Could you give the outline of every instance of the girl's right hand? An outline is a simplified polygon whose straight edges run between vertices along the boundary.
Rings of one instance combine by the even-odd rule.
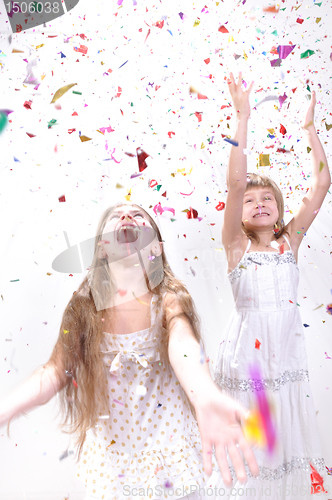
[[[250,110],[249,95],[253,86],[254,82],[251,83],[245,92],[242,88],[242,74],[243,73],[239,72],[238,84],[235,83],[234,77],[231,71],[229,78],[227,82],[229,86],[229,90],[233,101],[234,106],[240,116],[249,117],[250,115]]]
[[[243,484],[247,479],[243,458],[247,462],[250,472],[255,476],[259,476],[259,469],[254,454],[243,433],[241,422],[245,420],[248,412],[238,403],[214,386],[210,391],[206,391],[205,395],[199,398],[191,400],[194,405],[202,442],[203,458],[203,465],[208,477],[212,472],[212,450],[214,446],[216,456],[220,471],[226,487],[232,486],[232,480],[226,454],[227,451],[234,467],[237,478]]]

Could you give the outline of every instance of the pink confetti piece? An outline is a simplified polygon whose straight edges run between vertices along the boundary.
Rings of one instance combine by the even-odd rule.
[[[170,211],[174,214],[172,215],[175,216],[175,210],[173,208],[169,207],[161,207],[161,203],[160,202],[154,206],[153,210],[156,215],[158,215],[157,210],[162,214],[165,211]]]
[[[123,406],[124,406],[124,403],[121,402],[115,399],[113,399],[114,402]]]

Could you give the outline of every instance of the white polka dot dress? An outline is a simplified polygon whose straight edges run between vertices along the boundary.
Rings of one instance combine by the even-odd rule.
[[[107,389],[109,400],[109,408],[103,409],[94,429],[89,429],[78,467],[78,476],[86,485],[88,497],[92,499],[111,500],[146,498],[180,498],[190,492],[190,486],[205,487],[205,482],[200,435],[196,421],[191,412],[187,398],[171,367],[168,374],[164,370],[164,365],[160,359],[159,343],[161,332],[161,311],[155,311],[156,295],[151,300],[151,328],[125,335],[105,333],[102,348],[104,365],[107,373]]]

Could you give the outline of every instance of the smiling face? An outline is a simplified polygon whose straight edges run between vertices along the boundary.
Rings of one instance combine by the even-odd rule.
[[[273,190],[269,186],[263,187],[251,188],[246,191],[244,196],[243,205],[242,221],[246,228],[256,231],[261,228],[268,229],[271,227],[272,230],[278,219],[279,215],[277,203]]]

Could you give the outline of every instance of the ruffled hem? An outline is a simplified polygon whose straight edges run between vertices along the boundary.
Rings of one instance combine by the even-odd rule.
[[[160,498],[171,498],[178,499],[190,493],[190,486],[205,488],[207,479],[204,471],[200,436],[192,432],[170,449],[142,451],[135,457],[127,453],[122,454],[116,450],[108,453],[100,444],[98,450],[92,453],[89,449],[89,443],[86,443],[82,458],[78,466],[78,477],[85,483],[88,495],[92,498],[100,500],[120,500],[124,499],[137,500],[137,497],[149,499]]]
[[[284,472],[283,477],[273,480],[250,477],[248,473],[248,482],[242,485],[237,481],[233,481],[233,486],[230,488],[226,488],[219,471],[214,471],[207,484],[206,496],[209,497],[208,493],[213,490],[213,494],[212,498],[227,500],[241,500],[246,499],[265,500],[269,499],[278,500],[299,500],[328,499],[330,491],[328,486],[325,480],[326,474],[323,474],[323,486],[316,486],[314,491],[311,485],[310,471],[301,470],[297,469],[290,472]]]

